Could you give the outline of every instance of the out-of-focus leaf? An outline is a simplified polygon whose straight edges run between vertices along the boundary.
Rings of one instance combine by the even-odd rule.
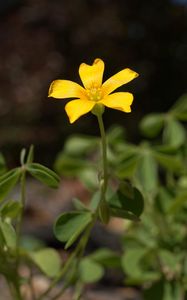
[[[168,145],[175,147],[180,147],[185,142],[186,138],[186,132],[183,126],[177,121],[173,119],[167,121],[166,127],[164,129],[163,135],[163,139],[165,144]]]
[[[176,154],[178,150],[176,147],[169,145],[162,145],[164,144],[160,145],[152,146],[152,149],[158,152],[165,154],[170,154],[168,155]]]
[[[0,230],[3,236],[7,247],[13,249],[16,247],[16,234],[15,230],[12,225],[8,222],[1,220],[0,221]]]
[[[158,161],[161,166],[171,171],[173,171],[177,172],[181,170],[182,170],[183,166],[181,160],[177,157],[173,155],[168,155],[161,153],[155,151],[154,154],[155,159]]]
[[[81,201],[77,198],[73,198],[73,203],[75,208],[80,211],[85,211],[83,210],[88,211],[88,209],[82,201]]]
[[[143,134],[147,137],[152,138],[158,135],[160,132],[163,126],[164,122],[164,115],[162,114],[158,114],[154,113],[156,114],[150,114],[144,117],[140,123],[140,129]]]
[[[102,278],[104,274],[104,270],[102,266],[96,262],[92,260],[89,258],[85,258],[83,259],[82,259],[79,265],[79,277],[82,282],[87,283],[91,283],[96,282]]]
[[[8,172],[1,176],[0,177],[0,201],[4,199],[7,194],[11,191],[16,184],[19,178],[21,173],[21,169],[20,168],[16,168]]]
[[[174,114],[176,118],[182,121],[187,121],[187,94],[183,94],[185,95],[182,95],[174,105],[171,110],[171,114]]]
[[[174,214],[178,212],[184,205],[184,203],[187,203],[187,190],[182,192],[181,192],[175,197],[170,205],[169,209],[168,207],[168,211],[170,214]]]
[[[85,187],[92,191],[97,189],[98,183],[98,175],[96,170],[92,168],[93,169],[89,168],[85,168],[85,169],[79,172],[79,178],[81,182],[85,185]]]
[[[63,152],[71,156],[80,156],[85,154],[98,147],[99,143],[99,139],[95,137],[83,135],[76,135],[72,136],[66,141]]]
[[[108,224],[108,223],[110,219],[110,209],[108,203],[106,201],[102,201],[100,204],[99,209],[99,214],[100,220],[101,220],[103,224]]]
[[[66,242],[65,248],[67,248],[71,246],[79,236],[92,220],[92,215],[90,212],[86,211],[79,211],[77,212],[72,212],[64,213],[58,217],[55,223],[54,228],[54,233],[57,239],[61,241],[62,242]]]
[[[50,187],[54,188],[58,188],[59,182],[60,184],[60,179],[58,175],[54,172],[48,168],[40,164],[36,163],[32,163],[27,165],[27,171],[34,177],[43,183]]]
[[[117,254],[111,250],[107,248],[100,248],[90,255],[89,256],[93,261],[97,262],[102,265],[106,267],[120,267],[120,255]]]
[[[24,147],[21,151],[20,156],[20,161],[21,165],[24,165],[25,164],[25,160],[26,150]]]
[[[136,178],[146,192],[148,192],[152,191],[156,189],[158,185],[158,170],[157,163],[154,158],[152,154],[152,152],[148,151],[144,153],[143,153],[138,163],[137,169],[136,172]]]
[[[124,140],[125,132],[124,128],[120,126],[113,126],[107,130],[107,139],[108,143],[112,146]]]
[[[172,252],[165,249],[159,249],[158,252],[159,258],[161,262],[162,266],[163,266],[167,267],[170,271],[174,272],[178,272],[181,267],[181,263],[182,256],[180,255],[176,255],[176,253],[172,253]]]
[[[168,189],[164,187],[160,187],[155,200],[155,205],[159,211],[160,211],[165,214],[167,213],[171,206],[173,202],[174,197],[175,197],[173,192],[172,192]]]
[[[29,152],[27,158],[26,164],[28,164],[33,163],[34,157],[34,145],[31,145],[29,149]]]
[[[118,190],[112,197],[108,197],[107,201],[108,201],[110,207],[111,215],[129,219],[132,220],[138,220],[140,215],[143,211],[144,205],[144,201],[142,196],[139,190],[135,188],[129,186],[129,189],[125,188],[124,182],[123,184],[122,182]]]
[[[117,165],[116,172],[117,176],[121,179],[130,178],[133,176],[138,165],[139,157],[140,156],[135,154],[130,156],[125,159],[124,159]]]
[[[41,240],[33,236],[31,236],[25,235],[21,237],[21,247],[26,250],[29,251],[33,251],[33,252],[37,250],[39,250],[45,247],[45,245],[44,241]]]
[[[118,208],[119,207],[114,207],[110,206],[110,214],[111,216],[120,218],[129,220],[134,221],[140,221],[140,220],[136,215],[131,212],[124,209]]]
[[[43,273],[50,277],[54,277],[59,273],[61,265],[61,260],[59,255],[58,252],[53,249],[49,248],[45,248],[37,251],[31,252],[30,251],[29,256],[31,259],[39,268]]]
[[[22,209],[22,205],[20,204],[21,203],[16,201],[11,200],[7,201],[3,206],[1,206],[0,210],[0,214],[2,217],[3,218],[8,218],[6,217],[13,219],[18,217]]]
[[[144,265],[143,263],[146,256],[150,250],[145,248],[138,247],[135,249],[127,249],[125,253],[122,257],[122,267],[124,271],[128,276],[128,278],[127,282],[133,284],[139,284],[144,282],[153,281],[157,280],[160,276],[158,272],[151,271],[146,270]]]
[[[55,170],[60,174],[66,176],[70,176],[70,177],[74,176],[78,176],[80,172],[81,171],[85,170],[88,166],[90,169],[90,164],[84,159],[79,158],[71,157],[63,153],[59,153],[57,157],[55,163]]]

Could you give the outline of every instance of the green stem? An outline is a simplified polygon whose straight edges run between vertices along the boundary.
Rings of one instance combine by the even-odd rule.
[[[19,247],[21,234],[21,230],[23,219],[23,215],[25,206],[26,198],[26,176],[24,168],[23,169],[20,182],[21,188],[21,203],[22,207],[19,219],[17,225],[17,243],[16,247],[17,253],[17,259],[19,263]]]
[[[16,254],[15,271],[16,275],[15,282],[16,282],[15,287],[16,292],[18,295],[20,297],[15,299],[22,299],[20,290],[19,277],[19,273],[20,255],[20,249],[19,251],[20,243],[21,230],[23,219],[23,214],[25,206],[26,194],[26,176],[24,167],[23,165],[23,169],[20,182],[21,186],[21,200],[22,208],[19,219],[18,220],[16,231],[17,231],[16,250]]]
[[[108,176],[107,159],[107,148],[106,137],[102,115],[100,114],[97,115],[101,135],[102,151],[102,157],[103,169],[102,180],[102,184],[101,189],[102,195],[105,199],[106,188],[107,189],[108,180]]]
[[[37,300],[41,300],[46,299],[46,297],[66,273],[71,266],[72,263],[75,258],[78,257],[78,261],[80,261],[80,259],[83,255],[90,235],[90,233],[98,217],[99,211],[99,209],[103,202],[105,202],[105,196],[107,188],[108,180],[107,156],[107,149],[106,136],[103,121],[102,116],[103,115],[99,114],[97,116],[101,135],[102,153],[102,169],[103,169],[101,181],[100,186],[101,190],[101,194],[100,201],[97,208],[94,213],[92,221],[85,232],[74,251],[72,253],[62,269],[59,273],[57,277],[53,280],[48,288]],[[65,289],[64,286],[59,293],[55,295],[52,299],[57,299],[64,293]],[[66,283],[67,285],[68,287],[68,283]]]
[[[68,270],[71,265],[71,264],[79,251],[80,245],[79,243],[77,246],[70,256],[66,262],[64,266],[57,276],[55,277],[46,291],[41,295],[40,296],[38,299],[39,300],[45,299],[45,298],[55,286],[65,274]]]

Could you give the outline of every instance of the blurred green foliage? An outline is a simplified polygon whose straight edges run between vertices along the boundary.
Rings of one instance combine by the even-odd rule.
[[[118,126],[111,127],[107,132],[109,169],[111,186],[117,187],[117,191],[108,190],[107,197],[111,207],[111,215],[115,216],[116,211],[118,217],[124,217],[130,219],[138,220],[140,215],[141,222],[133,222],[125,221],[125,230],[123,238],[124,252],[122,257],[108,250],[100,249],[90,256],[91,260],[101,254],[102,259],[97,261],[103,268],[112,267],[113,257],[117,256],[117,262],[114,266],[123,270],[125,275],[124,283],[128,285],[139,285],[143,287],[143,299],[148,300],[152,299],[167,300],[186,299],[187,295],[187,254],[186,250],[187,244],[186,218],[187,214],[187,145],[185,121],[187,121],[187,94],[184,94],[167,113],[155,113],[145,116],[141,121],[139,127],[143,138],[139,145],[131,144],[126,140],[124,129]],[[89,136],[73,135],[67,140],[62,151],[58,154],[55,164],[55,168],[60,175],[78,178],[92,192],[96,191],[99,169],[98,161],[101,154],[98,150],[99,139]],[[89,268],[89,274],[93,271],[97,275],[95,281],[101,277],[102,271],[90,262],[88,257],[81,267]],[[136,188],[141,191],[145,199],[145,208],[140,194],[135,196]],[[124,208],[126,214],[126,204],[130,212],[128,216],[123,213]],[[104,264],[108,257],[109,265]],[[129,185],[129,181],[133,184],[134,188]],[[112,212],[112,205],[116,206]]]

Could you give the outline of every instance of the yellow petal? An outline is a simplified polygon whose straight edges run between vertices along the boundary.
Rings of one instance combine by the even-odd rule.
[[[87,89],[100,87],[102,83],[103,74],[104,70],[104,62],[100,59],[95,59],[93,64],[92,65],[88,65],[84,63],[81,64],[79,68],[79,74],[85,88]]]
[[[131,107],[130,107],[133,101],[133,95],[130,93],[124,92],[120,92],[118,93],[110,94],[100,101],[99,102],[110,108],[111,108],[125,112],[131,112]]]
[[[71,123],[75,122],[78,118],[92,110],[95,104],[95,102],[91,101],[87,100],[89,101],[79,99],[77,100],[73,100],[67,103],[65,107],[66,112],[69,118],[70,122]]]
[[[80,98],[84,97],[85,93],[85,91],[83,87],[76,83],[68,80],[56,80],[52,82],[50,86],[49,91],[48,97],[52,97],[60,99],[65,98]]]
[[[104,83],[102,87],[102,91],[104,95],[108,95],[109,94],[116,89],[121,86],[129,82],[138,76],[139,76],[139,74],[128,68],[125,69],[117,73],[113,76],[111,77],[106,81]]]

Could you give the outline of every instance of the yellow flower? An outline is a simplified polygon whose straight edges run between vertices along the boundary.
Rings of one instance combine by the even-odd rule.
[[[110,93],[119,87],[129,82],[138,76],[138,74],[132,70],[128,68],[124,69],[108,79],[102,84],[103,75],[104,69],[104,62],[100,59],[95,59],[92,65],[88,65],[84,63],[81,64],[79,68],[79,74],[83,84],[84,88],[78,84],[74,82],[67,80],[56,80],[51,83],[49,90],[49,97],[53,97],[58,99],[67,98],[77,98],[74,100],[72,100],[66,104],[65,109],[71,123],[75,122],[78,118],[92,110],[96,104],[101,104],[107,107],[119,110],[125,112],[132,112],[130,107],[133,101],[133,94],[126,92]]]

